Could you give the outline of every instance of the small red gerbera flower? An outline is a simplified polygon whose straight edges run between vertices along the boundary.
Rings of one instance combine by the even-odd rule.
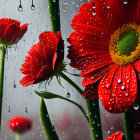
[[[71,45],[69,48],[69,52],[68,56],[71,60],[70,65],[76,68],[81,71],[81,76],[84,77],[82,85],[87,87],[84,92],[84,97],[87,97],[89,99],[95,99],[99,96],[104,107],[110,112],[118,113],[126,111],[134,102],[136,100],[137,92],[137,73],[140,72],[140,17],[140,0],[129,0],[125,1],[121,0],[94,0],[94,5],[92,1],[89,3],[84,3],[81,7],[78,14],[74,16],[71,26],[75,31],[71,33],[71,34],[68,40]],[[98,85],[98,96],[96,89]],[[95,92],[92,90],[95,89]]]
[[[39,83],[43,81],[48,80],[54,76],[58,77],[59,76],[59,72],[63,70],[64,69],[64,65],[62,62],[64,58],[64,43],[61,37],[61,32],[58,32],[57,35],[55,33],[48,31],[47,32],[43,32],[39,37],[39,42],[30,49],[23,64],[22,63],[22,67],[20,70],[22,74],[27,75],[21,79],[20,83],[24,86],[28,86],[34,84]]]
[[[5,44],[6,46],[7,47],[12,45],[13,44],[17,43],[23,36],[27,30],[27,25],[29,24],[25,24],[21,26],[20,27],[20,23],[19,21],[7,18],[2,18],[4,19],[0,19],[0,44]]]
[[[32,123],[30,119],[23,117],[16,117],[12,118],[9,122],[9,126],[12,131],[19,133],[23,133],[31,129],[32,125]]]
[[[111,135],[111,136],[106,139],[107,140],[125,140],[124,135],[123,137],[123,132],[117,132]]]

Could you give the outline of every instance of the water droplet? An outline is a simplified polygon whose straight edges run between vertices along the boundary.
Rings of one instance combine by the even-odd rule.
[[[122,86],[121,89],[123,92],[125,90],[125,86]]]
[[[110,9],[110,6],[107,6],[108,9]]]
[[[70,98],[70,93],[68,92],[66,97],[69,98]]]
[[[139,105],[136,103],[135,102],[133,108],[134,106],[134,110],[138,110],[139,109]]]
[[[16,89],[15,79],[14,82],[13,89]]]
[[[94,9],[92,13],[94,17],[96,14],[95,10]]]
[[[67,11],[66,10],[67,5],[66,0],[63,5],[63,11]]]
[[[110,87],[109,82],[106,86],[106,88],[109,88]]]
[[[27,106],[25,106],[25,112],[27,115],[28,111]]]
[[[125,95],[127,98],[129,94],[127,93]]]
[[[23,11],[23,9],[22,5],[19,5],[18,10],[19,11]]]
[[[128,3],[128,0],[123,0],[123,3],[126,4]]]
[[[56,0],[53,0],[53,2],[56,2]]]
[[[8,113],[9,114],[10,114],[11,108],[9,104]]]
[[[52,127],[53,131],[55,131],[55,127],[53,125]]]
[[[35,9],[35,5],[33,3],[31,6],[31,10],[34,10]]]
[[[121,82],[121,78],[120,80],[119,78],[117,82],[120,84],[121,84],[122,80]]]

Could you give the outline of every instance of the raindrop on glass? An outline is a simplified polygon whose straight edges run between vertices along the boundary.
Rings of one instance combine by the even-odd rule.
[[[8,114],[10,114],[11,110],[11,108],[9,104],[8,110]]]
[[[23,9],[22,5],[19,5],[18,10],[19,11],[23,11]]]
[[[123,0],[123,3],[126,4],[128,3],[128,0]]]
[[[134,110],[138,110],[139,108],[139,106],[136,102],[133,107],[134,107]]]
[[[35,5],[33,3],[31,6],[31,10],[34,10],[35,9]]]
[[[16,89],[15,79],[14,82],[13,89]]]
[[[28,111],[27,106],[25,106],[25,112],[27,115]]]
[[[70,93],[68,92],[66,97],[69,98],[70,98]]]
[[[55,127],[53,125],[52,127],[53,131],[55,131]]]
[[[67,4],[66,1],[63,3],[63,11],[66,11]]]

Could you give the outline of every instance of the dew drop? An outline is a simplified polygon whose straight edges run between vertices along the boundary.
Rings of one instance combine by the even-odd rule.
[[[110,9],[110,6],[107,6],[108,9]]]
[[[94,9],[92,13],[94,17],[96,14],[95,10]]]
[[[124,95],[127,97],[130,95],[127,93]]]
[[[122,81],[120,80],[122,79],[118,79],[117,83],[118,81],[118,84],[121,84]]]
[[[11,110],[11,108],[9,104],[8,110],[8,114],[10,114]]]
[[[125,86],[122,86],[121,89],[123,92],[125,90]]]
[[[128,3],[128,0],[123,0],[123,3],[126,4]]]
[[[66,97],[69,98],[70,98],[70,93],[68,92]]]
[[[133,107],[134,107],[134,110],[138,110],[139,108],[139,106],[136,102]]]
[[[25,112],[27,115],[28,111],[27,106],[25,106]]]

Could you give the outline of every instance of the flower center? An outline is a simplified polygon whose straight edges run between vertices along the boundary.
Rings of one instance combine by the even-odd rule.
[[[139,41],[138,38],[139,40],[139,36],[137,32],[135,31],[127,31],[121,35],[118,42],[118,51],[120,55],[120,56],[127,55],[125,56],[130,56],[132,51],[133,53],[135,51]]]
[[[132,63],[137,60],[140,56],[140,26],[131,24],[127,24],[129,25],[125,25],[121,28],[115,31],[113,35],[111,37],[109,48],[109,50],[111,57],[114,62],[115,63],[120,65],[124,65]]]

